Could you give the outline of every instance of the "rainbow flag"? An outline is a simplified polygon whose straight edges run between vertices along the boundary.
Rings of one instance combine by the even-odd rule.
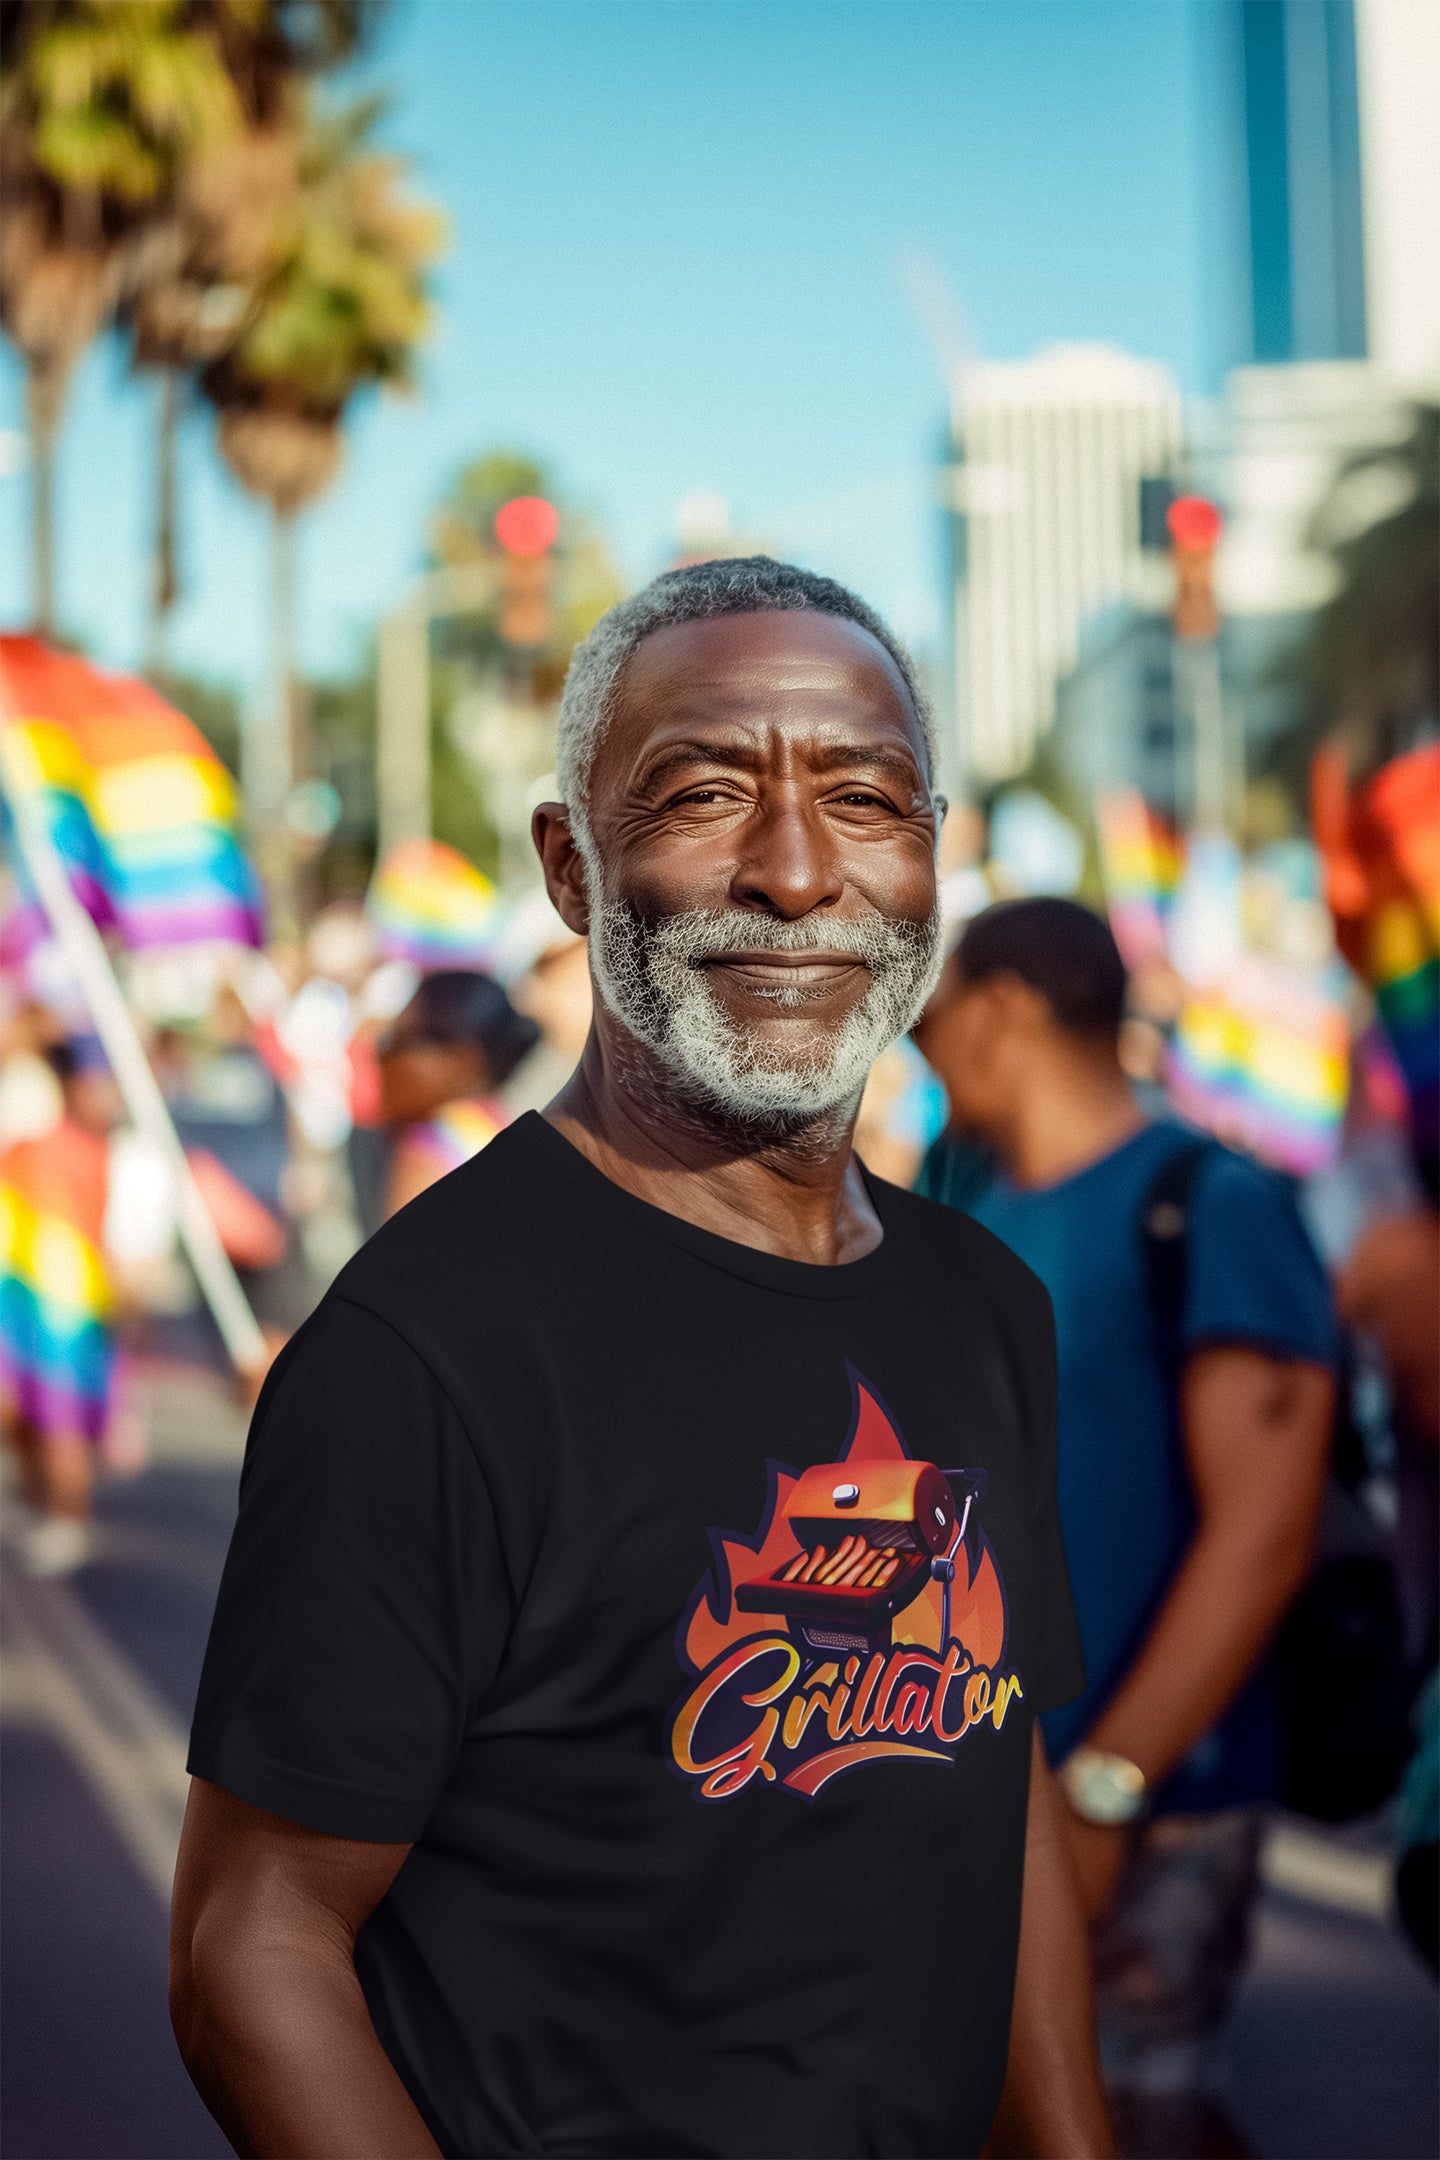
[[[42,1137],[16,1143],[0,1157],[0,1378],[20,1415],[42,1433],[75,1433],[98,1442],[108,1421],[113,1375],[113,1338],[107,1322],[111,1305],[110,1283],[101,1245],[107,1175],[107,1150],[105,1140],[65,1121]]]
[[[1193,990],[1181,1011],[1167,1056],[1166,1083],[1177,1108],[1194,1123],[1294,1175],[1307,1175],[1335,1160],[1348,1093],[1349,1027],[1340,984],[1312,977],[1260,955],[1247,952],[1214,984]]]
[[[442,1107],[431,1120],[407,1132],[403,1145],[417,1150],[433,1163],[438,1177],[470,1160],[492,1141],[508,1120],[500,1104],[462,1097]]]
[[[1109,789],[1096,798],[1095,812],[1108,914],[1120,953],[1130,969],[1166,957],[1166,919],[1183,871],[1184,853],[1175,831],[1132,787]]]
[[[1416,1140],[1432,1152],[1440,1143],[1440,744],[1430,744],[1390,761],[1356,793],[1350,793],[1342,752],[1328,747],[1317,753],[1312,769],[1312,804],[1316,835],[1325,860],[1326,892],[1342,953],[1373,991],[1378,1015],[1405,1084]]]
[[[436,840],[414,839],[397,844],[377,869],[365,903],[382,951],[390,958],[404,959],[425,970],[478,967],[485,962],[498,927],[495,890],[490,881],[456,850]]]
[[[101,929],[114,930],[131,951],[214,940],[253,945],[262,943],[259,886],[233,832],[238,800],[230,775],[197,728],[139,678],[107,673],[30,637],[0,636],[0,723],[6,727],[26,781],[38,789],[49,827],[78,897]],[[20,872],[18,907],[6,924],[0,945],[8,958],[22,953],[48,933],[42,911]]]

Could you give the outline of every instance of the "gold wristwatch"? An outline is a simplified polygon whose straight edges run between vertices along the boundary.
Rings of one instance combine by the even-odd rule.
[[[1124,1756],[1083,1746],[1076,1748],[1059,1768],[1058,1778],[1070,1806],[1083,1821],[1101,1827],[1119,1827],[1134,1821],[1144,1810],[1147,1799],[1147,1781],[1138,1766]]]

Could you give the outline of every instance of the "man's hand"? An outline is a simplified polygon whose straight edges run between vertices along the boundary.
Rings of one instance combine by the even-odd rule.
[[[177,1868],[171,1931],[171,2011],[179,2048],[198,2091],[237,2152],[251,2160],[436,2160],[439,2151],[375,2036],[353,1964],[354,1936],[394,1879],[409,1847],[366,1843],[321,1835],[250,1806],[209,1783],[193,1781]]]
[[[1038,1726],[1033,1736],[1021,1928],[1007,2073],[1001,2104],[985,2153],[1022,2160],[1111,2160],[1115,2150],[1100,2074],[1093,2011],[1088,1933],[1079,1900],[1066,1833],[1066,1809],[1048,1769]]]

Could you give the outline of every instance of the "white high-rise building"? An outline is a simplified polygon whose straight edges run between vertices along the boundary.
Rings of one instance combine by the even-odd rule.
[[[1412,413],[1394,380],[1369,362],[1335,360],[1239,368],[1228,378],[1215,441],[1197,446],[1196,468],[1203,488],[1220,499],[1227,519],[1216,562],[1217,595],[1226,618],[1301,617],[1328,600],[1336,582],[1332,558],[1311,533],[1316,507],[1346,460],[1404,439],[1413,425]],[[1353,489],[1356,527],[1399,506],[1395,474],[1384,466],[1358,478]]]
[[[1104,345],[1055,345],[1024,361],[968,365],[955,387],[952,426],[957,459],[950,472],[949,505],[957,515],[956,605],[957,714],[966,779],[983,785],[1023,771],[1054,719],[1056,681],[1075,664],[1084,621],[1114,601],[1138,596],[1140,480],[1173,472],[1181,445],[1182,414],[1179,388],[1166,368]]]
[[[1440,9],[1435,0],[1358,0],[1356,16],[1368,351],[1371,359],[1398,384],[1432,398],[1440,391]]]

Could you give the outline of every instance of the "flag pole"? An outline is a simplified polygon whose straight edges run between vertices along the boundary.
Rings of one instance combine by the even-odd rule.
[[[76,896],[38,800],[38,792],[26,776],[19,746],[9,721],[0,721],[0,786],[10,806],[20,854],[49,922],[78,979],[132,1123],[159,1151],[175,1181],[181,1239],[232,1363],[241,1376],[253,1378],[263,1371],[268,1355],[265,1341],[198,1188],[98,929]]]

